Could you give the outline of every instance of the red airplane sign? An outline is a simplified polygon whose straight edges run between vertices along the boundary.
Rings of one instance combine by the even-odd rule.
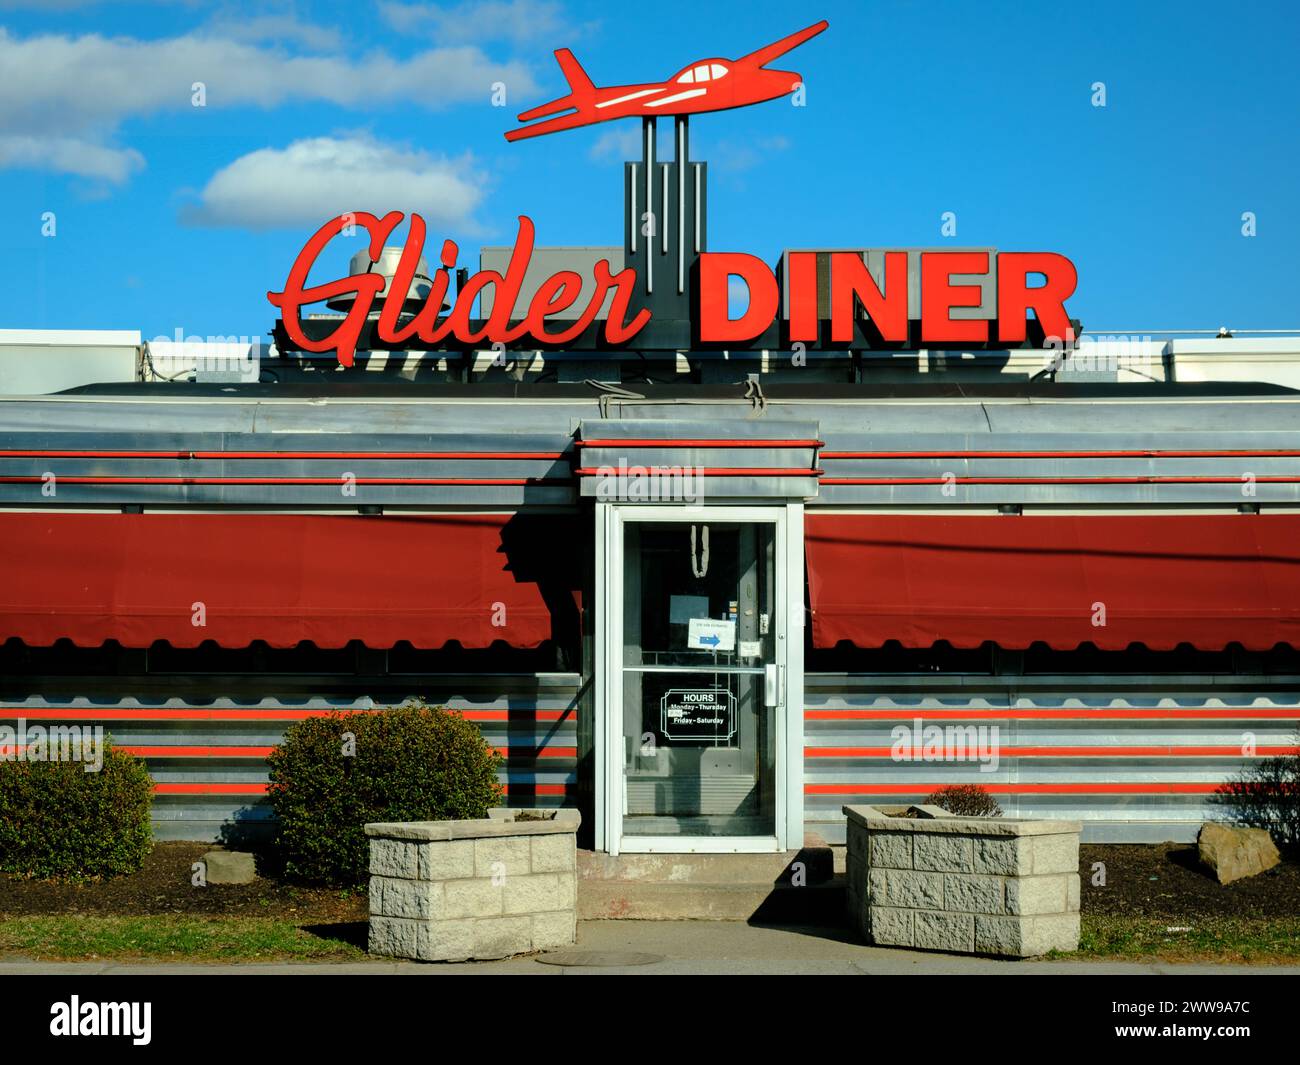
[[[595,86],[569,49],[559,49],[554,53],[570,87],[570,94],[519,114],[518,120],[524,123],[554,115],[558,117],[505,132],[508,142],[625,117],[654,117],[662,115],[685,115],[736,108],[775,99],[795,91],[803,80],[797,72],[767,69],[765,65],[827,29],[828,22],[823,20],[736,60],[713,58],[692,63],[666,82],[602,87]]]

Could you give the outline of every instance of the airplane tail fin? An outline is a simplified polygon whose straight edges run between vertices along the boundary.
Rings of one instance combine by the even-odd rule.
[[[571,51],[567,48],[556,50],[555,55],[570,89],[569,94],[520,114],[517,119],[523,123],[577,107],[582,103],[588,101],[594,94],[595,86]]]
[[[554,53],[570,87],[572,95],[587,96],[594,91],[595,86],[572,52],[568,49],[559,49]]]
[[[822,20],[755,51],[736,61],[740,63],[751,63],[756,66],[762,67],[776,58],[792,50],[827,29],[829,24],[827,20]]]

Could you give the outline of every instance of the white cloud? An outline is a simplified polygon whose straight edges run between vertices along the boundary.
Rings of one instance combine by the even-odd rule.
[[[154,41],[123,37],[48,35],[19,38],[0,27],[0,138],[24,138],[0,163],[79,172],[75,165],[45,165],[24,146],[35,140],[67,155],[62,146],[74,140],[84,143],[89,157],[84,167],[105,169],[105,153],[128,151],[111,146],[123,121],[169,111],[203,113],[192,105],[192,85],[203,82],[209,108],[243,107],[272,108],[285,103],[314,102],[362,111],[393,104],[435,110],[472,101],[489,102],[493,83],[500,81],[521,97],[537,93],[529,68],[517,62],[492,62],[477,46],[434,47],[401,60],[378,50],[357,58],[339,54],[290,54],[283,49],[221,35],[218,25],[198,32]],[[118,159],[123,177],[142,161],[136,154]],[[269,24],[252,20],[247,36],[266,35]]]
[[[443,43],[497,40],[507,40],[518,44],[541,40],[555,48],[567,42],[559,39],[577,32],[567,22],[560,4],[549,0],[479,0],[448,6],[429,3],[406,3],[395,0],[381,0],[378,6],[381,19],[398,32],[426,35]]]
[[[491,62],[476,46],[434,48],[402,60],[378,51],[357,60],[338,55],[294,55],[230,39],[196,34],[152,41],[89,35],[76,38],[52,35],[18,40],[0,28],[0,130],[65,133],[161,111],[190,109],[192,83],[204,82],[208,107],[244,106],[273,107],[287,102],[318,101],[348,107],[361,107],[401,101],[433,110],[475,99],[488,101],[493,81],[504,81],[520,95],[536,91],[532,76],[520,64]]]
[[[0,135],[0,168],[13,167],[47,170],[119,185],[146,165],[143,156],[134,149],[107,146],[72,137],[39,137],[28,135]]]
[[[239,227],[257,230],[306,226],[314,229],[330,218],[349,211],[368,211],[380,215],[392,210],[421,213],[432,229],[454,229],[463,233],[477,231],[472,214],[482,198],[483,178],[469,157],[452,159],[413,149],[387,145],[363,134],[342,138],[324,137],[299,140],[282,149],[266,148],[244,155],[217,172],[202,190],[198,202],[181,210],[182,222],[198,225]]]
[[[725,139],[716,142],[709,150],[708,157],[713,167],[719,171],[736,173],[748,170],[768,161],[771,156],[789,149],[791,143],[784,136],[776,135],[744,142],[739,142]]]
[[[339,51],[343,45],[342,33],[333,28],[302,21],[291,14],[270,14],[242,17],[223,11],[202,29],[204,34],[244,42],[271,42],[320,51]]]
[[[612,158],[619,161],[638,159],[641,153],[641,131],[639,126],[632,123],[620,122],[602,132],[588,151],[589,158],[593,160],[603,160]]]
[[[711,167],[718,172],[739,173],[766,163],[772,155],[789,150],[791,146],[788,139],[779,134],[747,141],[741,141],[726,139],[715,141],[703,146],[696,144],[692,158],[707,158]],[[587,152],[592,161],[640,159],[642,153],[641,130],[635,123],[617,122],[606,127]],[[659,148],[670,157],[673,151],[671,139],[660,141]]]

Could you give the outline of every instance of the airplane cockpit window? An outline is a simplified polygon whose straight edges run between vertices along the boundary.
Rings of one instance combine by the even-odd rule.
[[[700,64],[683,72],[675,79],[678,84],[685,84],[703,83],[723,77],[729,72],[729,68],[722,63],[710,63]]]

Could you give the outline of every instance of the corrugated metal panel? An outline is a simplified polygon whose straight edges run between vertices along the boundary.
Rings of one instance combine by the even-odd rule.
[[[470,504],[504,506],[571,503],[577,495],[567,452],[571,440],[563,431],[546,433],[514,431],[504,425],[497,433],[371,433],[363,437],[347,432],[289,433],[148,432],[138,423],[125,423],[119,432],[0,433],[0,503],[73,506],[92,504],[149,504],[321,506]]]
[[[711,494],[805,495],[829,505],[1091,504],[1174,505],[1300,502],[1300,458],[1294,455],[1300,398],[1291,396],[1058,399],[1050,397],[888,399],[848,393],[823,399],[643,399],[632,393],[575,398],[439,399],[376,397],[372,399],[52,397],[0,400],[0,452],[80,446],[105,449],[211,451],[220,457],[196,459],[87,459],[0,455],[0,502],[16,505],[87,504],[388,505],[572,503],[578,487],[571,475],[572,433],[581,423],[586,437],[654,433],[665,436],[771,437],[798,423],[816,427],[825,446],[816,465],[807,450],[782,466],[823,469],[823,477],[754,478],[739,486],[717,477]],[[178,483],[64,482],[55,501],[41,491],[47,471],[68,476],[189,478]],[[310,458],[315,451],[482,453],[478,459]],[[716,466],[736,453],[673,450],[675,465]],[[336,485],[345,472],[360,479],[357,496],[341,499]],[[618,451],[587,458],[617,467]],[[237,451],[279,453],[262,459],[235,458]],[[230,483],[230,478],[262,476],[266,483]],[[489,456],[537,451],[536,459]],[[742,466],[780,457],[754,454]]]
[[[363,696],[243,699],[215,696],[206,702],[191,693],[184,698],[141,699],[120,695],[132,685],[125,679],[118,693],[5,700],[0,706],[0,722],[13,726],[21,718],[29,724],[101,725],[117,744],[144,757],[156,786],[153,819],[156,838],[213,840],[232,822],[263,824],[271,814],[264,798],[268,777],[265,757],[292,721],[336,710],[351,713],[372,712],[402,702],[399,696]],[[486,740],[506,755],[499,777],[507,789],[508,806],[571,806],[576,804],[578,677],[568,674],[422,678],[417,686],[427,701],[459,710],[478,725]]]
[[[651,502],[749,497],[801,499],[817,495],[817,450],[820,446],[817,422],[791,422],[772,419],[738,420],[733,417],[721,426],[714,422],[631,418],[612,420],[584,419],[580,426],[578,473],[582,495],[601,499]]]
[[[805,798],[807,827],[833,842],[843,842],[845,803],[918,801],[937,786],[974,783],[993,793],[1008,815],[1082,818],[1086,838],[1131,841],[1193,838],[1200,823],[1214,815],[1212,792],[1249,763],[1248,743],[1257,757],[1294,751],[1300,716],[1300,678],[967,677],[960,680],[917,677],[809,674],[805,681]],[[933,759],[934,751],[908,749],[918,730],[931,726],[987,731],[945,734],[944,760]]]
[[[1267,432],[1243,421],[1229,430],[1217,424],[1217,412],[1208,412],[1210,421],[1183,427],[1183,431],[1138,432],[1105,423],[1099,403],[1097,430],[1083,437],[1073,426],[1062,424],[1057,431],[960,433],[914,432],[825,432],[828,444],[822,454],[821,500],[833,504],[1084,504],[1134,502],[1162,504],[1293,502],[1300,500],[1300,453],[1295,432]],[[1131,424],[1150,427],[1138,418]]]

